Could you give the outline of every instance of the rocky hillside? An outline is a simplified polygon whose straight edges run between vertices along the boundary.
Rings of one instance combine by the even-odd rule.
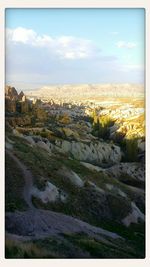
[[[57,106],[53,103],[49,105],[39,103],[36,108],[40,108],[42,116],[38,116],[35,108],[30,112],[21,115],[23,121],[27,115],[31,120],[27,124],[22,124],[16,120],[17,113],[8,114],[6,118],[6,139],[5,143],[6,149],[6,258],[144,258],[145,254],[145,215],[145,195],[144,191],[145,185],[144,163],[138,156],[134,162],[126,156],[127,150],[119,143],[111,139],[110,134],[105,138],[96,136],[93,121],[90,116],[83,115],[83,105],[76,113],[76,106],[71,106],[73,113],[69,113],[70,107],[64,108]],[[138,155],[142,151],[136,150]]]

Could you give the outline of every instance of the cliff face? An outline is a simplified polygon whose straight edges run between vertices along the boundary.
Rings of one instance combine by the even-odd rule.
[[[22,99],[24,95],[23,91],[21,91],[18,96],[18,99],[21,100],[22,100]]]
[[[15,88],[10,86],[6,86],[5,89],[5,96],[11,100],[18,100],[18,94]]]
[[[16,112],[16,101],[9,99],[11,98],[5,97],[5,110],[8,112],[12,112],[10,113],[14,112],[12,113]]]
[[[26,97],[22,91],[18,94],[17,90],[13,87],[9,86],[6,86],[5,89],[5,108],[6,112],[16,113],[14,112],[18,111],[20,113],[25,113],[29,112],[29,107],[30,105],[29,100],[26,99]]]
[[[10,86],[6,86],[5,89],[5,108],[6,112],[10,112],[12,113],[16,112],[16,102],[18,99],[18,94],[15,88]]]
[[[121,151],[119,146],[113,145],[108,144],[104,142],[99,142],[93,143],[92,141],[89,145],[81,142],[74,142],[76,141],[69,142],[65,140],[61,141],[56,141],[55,144],[55,149],[60,152],[62,153],[66,153],[71,155],[76,159],[82,161],[86,161],[90,163],[94,163],[98,165],[105,165],[117,163],[121,161]]]
[[[42,101],[37,99],[36,103],[34,103],[26,97],[22,91],[18,94],[15,88],[10,86],[6,86],[5,89],[5,104],[6,118],[6,122],[8,122],[12,127],[21,126],[28,126],[32,124],[32,118],[33,118],[38,122],[45,122],[47,119],[47,113],[42,109],[41,105]]]

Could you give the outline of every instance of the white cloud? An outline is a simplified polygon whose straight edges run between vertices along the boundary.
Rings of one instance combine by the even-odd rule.
[[[50,83],[83,83],[116,82],[136,81],[143,78],[143,72],[139,65],[125,65],[120,62],[119,58],[114,55],[104,54],[96,44],[90,40],[73,36],[61,36],[53,37],[49,35],[40,35],[31,29],[28,29],[19,27],[15,29],[7,29],[6,34],[6,80],[10,83],[18,84],[19,87],[28,88],[34,86],[42,85]]]
[[[58,42],[64,47],[66,47],[71,44],[74,40],[75,39],[71,36],[62,36],[58,38]]]
[[[7,29],[6,32],[6,38],[11,41],[14,42],[18,42],[26,44],[31,43],[31,44],[35,42],[37,36],[35,32],[31,29],[27,29],[20,27],[17,28],[13,30],[11,29]]]
[[[126,48],[131,49],[136,47],[137,45],[137,43],[131,42],[120,41],[116,43],[117,47],[120,48]]]
[[[50,52],[58,56],[63,59],[63,58],[68,59],[79,59],[90,58],[95,55],[97,54],[98,50],[92,41],[86,39],[70,36],[62,36],[54,38],[48,35],[39,35],[34,31],[32,29],[28,29],[20,27],[19,27],[15,29],[7,29],[6,31],[6,35],[7,41],[9,41],[15,43],[20,43],[36,47],[43,47],[49,49]]]
[[[101,51],[97,49],[92,41],[85,39],[75,37],[71,36],[62,36],[56,39],[55,40],[55,45],[57,48],[57,52],[60,56],[61,58],[72,59],[79,59],[90,58],[94,56],[98,52],[100,52]]]

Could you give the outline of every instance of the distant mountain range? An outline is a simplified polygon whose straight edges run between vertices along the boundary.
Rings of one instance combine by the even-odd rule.
[[[99,97],[103,96],[118,97],[143,97],[144,95],[144,85],[138,84],[79,84],[75,85],[67,84],[65,85],[55,85],[45,86],[39,89],[30,91],[26,91],[26,95],[31,97],[32,96],[36,96],[46,98],[44,97],[49,97],[56,98],[54,97],[61,98],[80,99],[84,98]]]

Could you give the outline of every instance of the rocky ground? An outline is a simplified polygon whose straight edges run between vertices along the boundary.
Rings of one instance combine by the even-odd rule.
[[[65,112],[60,114],[58,109],[63,110],[62,106],[40,103],[40,116],[36,105],[36,111],[24,114],[10,113],[6,116],[6,234],[6,258],[143,258],[145,254],[145,225],[145,196],[144,133],[143,126],[136,125],[136,131],[143,134],[132,135],[131,127],[127,127],[124,135],[118,140],[118,129],[122,128],[121,118],[109,125],[97,124],[96,118],[86,114],[84,105],[78,109],[71,107],[71,113],[69,113],[70,107],[65,105]],[[99,116],[102,109],[96,109],[95,116]],[[103,113],[108,110],[109,105],[103,108]],[[140,110],[138,116],[142,115]]]

